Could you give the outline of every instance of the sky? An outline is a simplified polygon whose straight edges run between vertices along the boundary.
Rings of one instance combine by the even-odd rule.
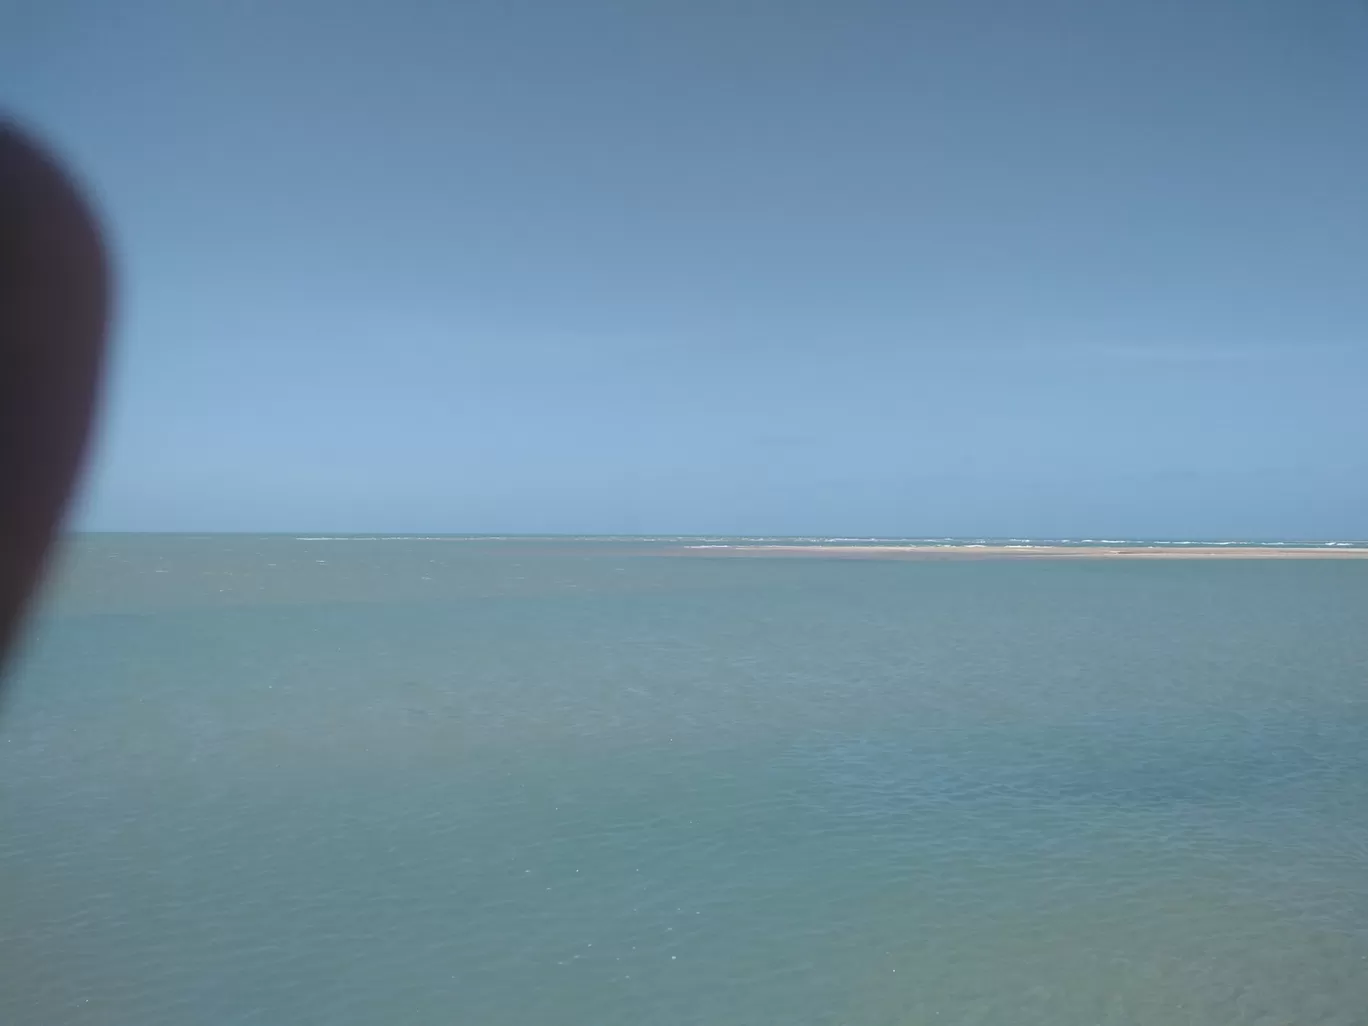
[[[148,0],[10,0],[0,6],[0,98],[74,167],[100,207],[116,258],[120,308],[103,427],[74,526],[92,530],[524,533],[699,533],[924,536],[1366,538],[1368,525],[1368,5],[1358,0],[628,0],[155,3]]]

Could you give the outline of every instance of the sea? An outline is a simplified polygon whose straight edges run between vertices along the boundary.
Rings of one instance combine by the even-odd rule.
[[[83,535],[68,540],[0,701],[0,1022],[9,1026],[164,1026],[249,1024],[543,1026],[1361,1026],[1368,1021],[1368,560],[929,560],[724,558],[683,539]]]

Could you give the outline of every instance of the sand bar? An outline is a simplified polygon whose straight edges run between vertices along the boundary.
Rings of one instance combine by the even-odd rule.
[[[989,545],[906,545],[884,544],[850,545],[738,544],[734,545],[683,546],[674,551],[683,555],[718,557],[767,557],[877,559],[1170,559],[1368,559],[1368,547],[1321,546],[1185,545],[1143,546]]]

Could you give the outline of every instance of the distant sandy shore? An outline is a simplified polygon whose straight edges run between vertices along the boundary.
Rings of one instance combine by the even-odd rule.
[[[674,551],[684,555],[719,557],[809,557],[863,559],[999,559],[1004,558],[1103,559],[1368,559],[1368,548],[1287,546],[1283,547],[1244,546],[1165,546],[1161,547],[1117,546],[910,545],[832,545],[741,544],[722,546],[684,546]]]

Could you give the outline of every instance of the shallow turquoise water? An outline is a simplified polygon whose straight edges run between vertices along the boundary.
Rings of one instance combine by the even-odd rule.
[[[101,536],[73,544],[0,716],[0,1021],[7,1024],[360,1023],[585,1024],[1362,1024],[1368,1009],[1368,568],[1357,562],[910,562],[681,558],[637,542],[301,541],[287,538]]]

